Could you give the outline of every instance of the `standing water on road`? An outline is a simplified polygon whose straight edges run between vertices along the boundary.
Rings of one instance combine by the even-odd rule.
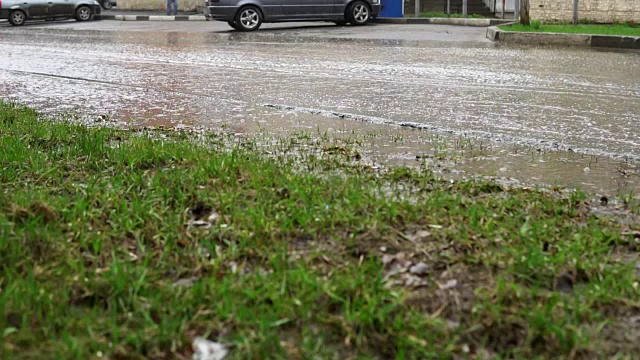
[[[410,162],[433,154],[444,142],[459,153],[451,168],[462,173],[510,177],[529,183],[553,183],[605,193],[640,189],[640,53],[550,48],[504,48],[486,44],[419,42],[408,46],[386,41],[336,41],[272,34],[246,36],[202,33],[52,32],[8,31],[0,39],[0,98],[20,102],[50,113],[69,112],[106,114],[135,125],[194,125],[208,127],[227,126],[237,132],[249,133],[266,129],[272,132],[295,130],[378,133],[370,138],[370,154],[380,161]]]

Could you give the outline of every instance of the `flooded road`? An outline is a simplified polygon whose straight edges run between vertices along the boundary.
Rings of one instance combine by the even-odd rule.
[[[354,131],[390,132],[371,143],[371,153],[394,159],[414,159],[434,149],[433,137],[455,144],[471,141],[485,145],[474,147],[481,153],[465,150],[474,145],[461,146],[459,170],[471,173],[512,176],[520,180],[582,187],[597,192],[640,191],[640,52],[609,52],[579,49],[498,47],[482,38],[484,29],[429,26],[421,33],[398,29],[396,35],[383,25],[361,28],[312,27],[287,29],[277,28],[254,34],[239,34],[222,30],[183,32],[153,30],[161,24],[136,25],[129,31],[117,22],[104,22],[106,27],[119,26],[118,30],[90,31],[77,28],[77,23],[49,28],[0,29],[0,97],[52,112],[70,111],[106,114],[131,123],[149,125],[200,125],[208,127],[227,126],[237,132],[289,129],[350,129]],[[379,140],[394,134],[407,141],[400,143]],[[187,26],[205,28],[212,24],[205,22]]]

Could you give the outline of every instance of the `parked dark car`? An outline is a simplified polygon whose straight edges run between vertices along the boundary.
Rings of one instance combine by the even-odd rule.
[[[112,9],[113,7],[117,6],[117,1],[115,0],[97,0],[100,4],[103,9],[108,10]]]
[[[20,26],[24,24],[26,20],[35,19],[40,19],[53,20],[59,18],[74,18],[78,21],[85,21],[92,20],[95,14],[100,14],[101,10],[100,2],[93,0],[0,0],[0,19],[8,19],[11,24],[15,26]]]
[[[208,17],[214,20],[227,22],[231,27],[240,31],[253,31],[258,29],[262,23],[281,22],[316,21],[330,21],[340,25],[348,23],[352,25],[366,25],[371,18],[377,17],[380,11],[380,0],[207,0]]]

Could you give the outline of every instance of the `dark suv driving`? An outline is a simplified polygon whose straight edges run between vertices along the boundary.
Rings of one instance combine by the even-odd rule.
[[[330,21],[340,25],[348,23],[355,25],[366,25],[371,18],[376,18],[380,10],[380,0],[208,0],[207,5],[209,17],[214,20],[227,22],[231,27],[240,31],[253,31],[258,29],[262,23],[275,22],[310,21]]]

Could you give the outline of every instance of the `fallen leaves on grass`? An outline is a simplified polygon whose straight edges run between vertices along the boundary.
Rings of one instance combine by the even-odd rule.
[[[450,280],[447,281],[447,282],[440,284],[442,283],[438,283],[438,286],[440,290],[449,290],[454,288],[458,285],[458,281],[454,279]]]
[[[199,338],[194,339],[192,346],[194,351],[193,360],[223,360],[228,353],[226,346],[220,343],[211,341],[203,338],[197,337]]]
[[[385,279],[387,282],[387,286],[392,286],[401,285],[406,287],[415,288],[425,286],[428,284],[427,280],[422,277],[429,273],[428,265],[422,262],[415,263],[407,258],[406,254],[401,252],[394,255],[386,254],[382,256],[382,262],[386,269]]]
[[[197,203],[194,207],[188,210],[188,212],[191,216],[191,219],[188,220],[187,225],[190,228],[195,228],[199,229],[206,230],[210,229],[213,225],[217,223],[220,218],[220,215],[214,211],[212,207],[201,203]]]
[[[43,202],[36,202],[32,204],[27,209],[16,204],[9,205],[9,210],[10,218],[14,221],[22,221],[30,217],[41,217],[46,222],[52,222],[58,219],[58,214],[52,207],[47,204]]]

